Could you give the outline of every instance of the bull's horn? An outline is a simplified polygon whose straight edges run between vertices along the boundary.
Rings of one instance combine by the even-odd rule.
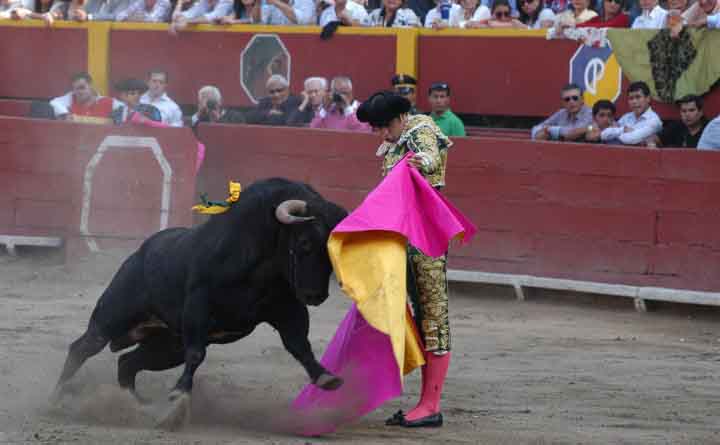
[[[287,200],[278,205],[275,214],[278,221],[284,224],[293,224],[313,220],[314,216],[304,217],[294,215],[296,214],[304,214],[307,209],[307,202],[300,200]]]

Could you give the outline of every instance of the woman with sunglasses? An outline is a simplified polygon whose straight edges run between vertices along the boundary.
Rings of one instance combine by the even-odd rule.
[[[555,13],[549,8],[545,7],[545,3],[544,0],[518,0],[519,14],[519,21],[526,25],[528,28],[533,29],[547,28],[552,27],[555,21]]]
[[[593,19],[599,15],[590,8],[590,0],[571,0],[572,10],[566,11],[556,16],[555,26],[562,29],[563,28],[574,27]]]
[[[512,11],[511,6],[508,0],[494,0],[492,7],[492,17],[486,25],[491,28],[527,28],[527,25],[512,17]]]
[[[628,28],[630,25],[630,17],[624,13],[624,0],[604,0],[602,14],[584,23],[577,25],[578,28],[586,27],[599,28]]]
[[[455,11],[455,14],[451,10],[450,21],[450,27],[459,28],[481,28],[486,26],[491,17],[491,13],[488,7],[481,4],[479,0],[460,0],[460,4],[461,8]]]

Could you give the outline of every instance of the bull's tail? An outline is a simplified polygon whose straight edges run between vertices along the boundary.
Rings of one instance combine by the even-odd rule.
[[[79,338],[71,344],[64,366],[55,391],[56,400],[61,394],[67,381],[73,377],[86,360],[102,351],[108,343],[109,339],[101,334],[95,325],[91,324],[87,331]]]

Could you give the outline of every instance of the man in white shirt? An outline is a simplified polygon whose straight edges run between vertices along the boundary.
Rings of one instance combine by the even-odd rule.
[[[166,92],[168,77],[166,72],[159,70],[149,72],[148,86],[148,90],[140,99],[141,103],[152,105],[156,107],[160,112],[162,116],[162,122],[170,126],[179,127],[183,127],[182,112],[178,105],[171,99],[167,96]]]
[[[661,29],[666,26],[668,11],[658,5],[658,0],[639,0],[639,4],[642,11],[641,15],[636,18],[632,25],[632,29]]]
[[[130,5],[130,0],[88,0],[85,5],[85,11],[87,14],[87,20],[102,21],[114,21],[118,13],[122,11],[127,10]]]
[[[272,25],[315,25],[315,4],[313,0],[266,0],[266,4],[263,5],[261,15],[262,19],[262,23]]]
[[[224,17],[232,13],[234,5],[232,0],[197,0],[190,8],[185,11],[180,11],[180,6],[183,2],[178,2],[175,12],[172,17],[171,32],[183,29],[188,25],[192,24],[213,23],[218,22]]]
[[[450,3],[448,13],[448,20],[443,21],[441,14],[441,11],[443,0],[435,0],[436,7],[430,10],[425,17],[424,28],[443,28],[450,25],[450,18],[463,14],[463,9],[458,3]]]
[[[601,141],[609,143],[616,143],[628,145],[635,145],[642,144],[650,137],[658,133],[662,130],[662,122],[658,115],[651,109],[650,104],[651,100],[649,87],[645,82],[639,81],[630,84],[628,88],[628,100],[629,106],[632,111],[624,115],[618,122],[617,126],[608,128],[602,131],[601,136]]]
[[[720,115],[710,122],[706,126],[698,143],[697,150],[720,150]]]
[[[324,27],[329,23],[335,21],[339,21],[346,26],[362,26],[368,21],[368,14],[364,7],[352,0],[323,0],[323,3],[329,5],[321,13],[319,21],[319,26]]]
[[[126,9],[116,13],[115,20],[120,22],[124,21],[135,22],[165,22],[169,16],[171,5],[169,0],[136,0]]]

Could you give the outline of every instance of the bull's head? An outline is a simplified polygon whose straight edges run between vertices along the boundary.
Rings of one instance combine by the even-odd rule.
[[[303,303],[309,305],[318,305],[324,302],[328,296],[329,280],[332,270],[327,250],[327,242],[330,230],[323,221],[310,214],[307,201],[289,200],[281,203],[276,209],[275,216],[280,223],[290,225],[290,235],[288,239],[288,253],[287,257],[286,278],[294,289],[297,298]]]

